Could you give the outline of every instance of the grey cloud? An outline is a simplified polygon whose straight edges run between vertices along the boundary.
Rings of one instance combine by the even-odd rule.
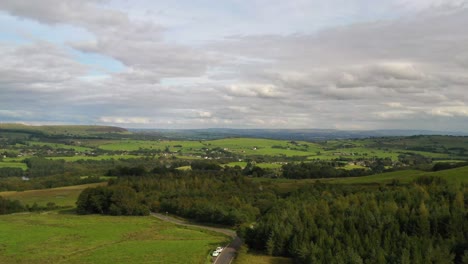
[[[89,0],[84,1],[62,0],[31,1],[27,0],[16,0],[14,1],[4,1],[0,2],[0,8],[13,15],[29,18],[43,23],[58,24],[69,24],[85,28],[96,36],[95,41],[82,43],[68,43],[72,48],[85,52],[102,54],[120,61],[138,74],[142,73],[151,76],[148,81],[153,82],[155,78],[191,76],[201,76],[206,70],[209,62],[214,60],[202,51],[172,43],[167,43],[163,41],[164,28],[151,22],[132,20],[122,11],[106,8],[100,5],[103,1]]]
[[[343,124],[345,120],[358,120],[363,124],[368,124],[364,120],[372,120],[374,126],[386,120],[413,120],[415,125],[422,126],[421,122],[417,121],[418,117],[430,118],[431,115],[457,117],[465,117],[463,109],[453,106],[455,99],[467,102],[466,90],[466,66],[462,63],[468,50],[467,28],[460,25],[468,24],[468,9],[451,6],[427,10],[417,15],[396,20],[346,26],[329,30],[313,35],[296,35],[282,36],[276,35],[232,37],[211,47],[216,50],[222,50],[232,56],[251,56],[262,62],[260,68],[258,63],[225,65],[225,72],[230,70],[238,75],[238,80],[247,84],[260,79],[277,87],[287,94],[287,104],[300,105],[305,112],[308,107],[326,102],[331,107],[320,107],[320,115],[329,115],[331,120],[339,120]],[[410,105],[418,109],[386,110],[383,105],[389,102],[396,102],[403,105]],[[309,115],[309,124],[321,118]],[[324,120],[325,124],[331,126],[333,121]],[[447,123],[453,125],[454,120],[447,119]],[[285,104],[280,104],[278,108],[283,108]],[[349,111],[356,108],[359,112]],[[288,114],[294,113],[290,108]]]
[[[121,12],[105,9],[101,7],[97,7],[97,5],[107,1],[97,0],[82,0],[78,1],[70,0],[5,0],[0,2],[0,8],[13,15],[20,17],[25,17],[33,19],[43,23],[51,24],[72,23],[70,24],[90,26],[93,27],[99,25],[112,26],[117,27],[128,22],[127,16]]]
[[[63,50],[47,42],[36,42],[36,43],[15,47],[5,45],[0,46],[0,50],[2,54],[0,58],[0,83],[3,87],[27,89],[37,89],[47,91],[47,90],[54,91],[59,87],[49,84],[55,84],[65,82],[77,77],[86,73],[87,67],[75,61]]]
[[[316,34],[233,36],[218,42],[196,47],[164,42],[164,28],[151,22],[131,20],[124,12],[105,8],[100,1],[69,1],[47,0],[43,2],[19,1],[2,1],[0,8],[14,15],[25,17],[49,24],[70,24],[87,29],[96,36],[92,42],[67,43],[70,47],[83,52],[102,54],[117,59],[125,65],[125,69],[102,78],[86,76],[89,68],[75,61],[64,49],[48,43],[35,43],[23,46],[0,46],[0,52],[5,55],[0,58],[0,120],[41,121],[63,122],[67,121],[147,127],[151,126],[184,128],[221,126],[226,127],[335,128],[371,129],[376,128],[408,128],[441,129],[467,129],[468,79],[467,69],[468,55],[468,29],[461,25],[468,25],[468,12],[466,8],[439,7],[399,19],[351,25],[325,30]],[[57,5],[57,10],[37,9],[37,5]]]
[[[239,85],[233,84],[228,86],[226,90],[228,95],[232,96],[245,97],[249,97],[270,98],[276,98],[281,96],[281,94],[275,86],[271,84],[243,84]]]

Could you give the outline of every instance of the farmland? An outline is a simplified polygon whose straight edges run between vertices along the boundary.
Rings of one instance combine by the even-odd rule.
[[[221,235],[176,226],[145,216],[152,212],[167,213],[202,223],[228,226],[237,229],[252,250],[244,247],[235,263],[308,263],[307,259],[314,259],[317,263],[330,261],[332,254],[328,251],[334,244],[345,243],[335,237],[358,240],[353,252],[344,250],[350,243],[335,249],[342,260],[351,257],[399,259],[406,253],[388,244],[379,244],[379,250],[391,251],[393,255],[370,256],[364,249],[368,247],[365,226],[361,226],[363,212],[405,223],[397,233],[408,248],[412,242],[404,240],[414,220],[405,216],[417,211],[430,210],[433,223],[450,218],[456,226],[458,214],[464,210],[459,203],[467,196],[465,187],[468,182],[468,142],[466,137],[438,136],[389,137],[327,140],[315,142],[234,137],[205,140],[169,139],[157,134],[139,134],[112,128],[65,127],[27,128],[19,126],[6,131],[0,127],[0,191],[4,210],[17,213],[0,217],[0,232],[8,237],[18,234],[14,239],[0,239],[0,262],[31,263],[112,263],[127,262],[150,263],[209,263],[209,250],[227,239]],[[436,246],[427,250],[449,257],[447,252],[460,246],[457,233],[441,228],[432,231],[446,233],[433,235],[425,229],[414,234],[413,241],[430,241]],[[355,227],[364,228],[359,234],[350,235],[343,226],[349,222],[341,222],[331,229],[332,223],[344,221],[343,214],[352,213]],[[318,224],[314,230],[304,228],[321,222],[320,217],[328,217],[328,225]],[[440,206],[452,207],[449,216],[438,210]],[[441,246],[436,238],[441,235],[451,238]],[[381,225],[374,225],[376,234],[372,239],[378,242]],[[417,247],[427,261],[436,259]],[[291,239],[295,241],[291,246],[277,246]],[[316,247],[310,250],[310,240],[316,239]],[[463,252],[453,252],[457,259],[463,258]],[[283,219],[285,210],[289,212],[287,220]],[[368,204],[361,211],[359,203]],[[303,233],[310,237],[300,237],[296,233]],[[417,254],[410,259],[423,259]],[[281,232],[283,224],[290,227]],[[395,208],[400,208],[400,214],[396,215]],[[432,194],[416,196],[421,192]],[[378,205],[379,211],[370,210]]]
[[[25,163],[17,162],[12,162],[6,161],[4,162],[0,162],[0,168],[4,167],[7,168],[20,168],[24,170],[28,169]]]
[[[260,178],[254,179],[254,181],[265,184],[272,184],[278,188],[282,193],[293,191],[308,185],[311,186],[317,182],[335,184],[369,185],[377,185],[375,186],[390,184],[394,182],[401,184],[407,184],[419,177],[424,176],[435,176],[446,180],[450,183],[456,185],[463,183],[468,185],[468,167],[463,167],[436,172],[427,172],[416,170],[406,170],[393,172],[389,172],[367,176],[359,177],[324,179],[315,180],[317,179],[292,180],[290,179],[264,179]]]
[[[76,202],[77,198],[83,189],[90,187],[94,187],[102,185],[106,185],[106,183],[96,183],[92,184],[79,185],[63,187],[46,189],[38,190],[31,190],[19,192],[13,191],[4,192],[0,192],[0,196],[14,200],[18,200],[24,204],[28,204],[31,205],[35,203],[44,207],[47,203],[51,202],[58,206],[65,207],[74,207]]]
[[[392,166],[399,162],[403,156],[423,156],[432,161],[443,160],[461,161],[467,160],[468,141],[467,137],[445,136],[423,136],[333,140],[312,142],[288,140],[278,140],[254,138],[226,138],[211,140],[170,140],[156,134],[151,136],[129,132],[118,128],[89,126],[33,127],[18,125],[1,125],[0,130],[0,142],[5,142],[0,147],[3,154],[0,158],[0,168],[5,167],[26,168],[21,162],[30,157],[40,156],[49,159],[73,162],[84,160],[98,160],[146,158],[169,158],[189,161],[203,159],[216,160],[223,165],[245,167],[248,161],[255,161],[260,168],[275,169],[281,167],[282,162],[319,161],[341,161],[346,169],[363,168],[370,166],[365,162],[377,159],[386,159],[392,162]],[[99,134],[99,138],[94,137]]]
[[[116,217],[92,215],[88,216],[54,213],[42,214],[26,213],[0,216],[0,246],[0,263],[201,263],[205,263],[210,250],[227,239],[223,235],[198,230],[194,228],[179,227],[173,224],[163,222],[153,217]]]

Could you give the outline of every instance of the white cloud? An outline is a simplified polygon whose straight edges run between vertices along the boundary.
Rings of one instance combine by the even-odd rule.
[[[446,107],[438,107],[434,108],[429,111],[429,114],[436,116],[447,117],[468,117],[468,106],[448,106]]]
[[[415,113],[415,112],[407,110],[398,110],[400,111],[393,110],[395,111],[376,112],[375,114],[378,119],[387,120],[403,119],[407,119],[409,116],[413,116]]]
[[[99,121],[104,123],[119,124],[125,124],[123,125],[130,124],[149,124],[153,122],[148,118],[144,117],[120,117],[110,116],[107,116],[99,118]]]
[[[204,118],[211,118],[213,116],[211,112],[205,111],[199,111],[198,114],[199,117]]]
[[[60,88],[60,84],[86,74],[88,67],[77,62],[62,49],[48,42],[36,42],[36,43],[20,45],[15,47],[10,45],[0,45],[0,52],[3,54],[0,57],[0,84],[5,87],[20,89],[27,89],[49,91],[55,91]]]
[[[268,98],[272,98],[279,97],[280,93],[275,85],[269,84],[236,84],[234,85],[230,85],[227,90],[227,93],[232,96],[245,97],[253,97]]]
[[[403,105],[399,102],[389,102],[384,104],[391,108],[403,108]]]

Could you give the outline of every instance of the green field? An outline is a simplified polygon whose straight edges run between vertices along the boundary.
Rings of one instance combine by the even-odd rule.
[[[47,157],[48,159],[57,160],[64,160],[70,162],[72,162],[80,160],[105,160],[116,159],[114,160],[123,159],[129,159],[142,158],[142,156],[132,155],[107,155],[91,156],[87,156],[75,155],[77,156],[63,157]]]
[[[11,168],[20,168],[24,170],[28,169],[27,168],[27,165],[25,163],[19,162],[14,162],[0,161],[0,168],[10,167]]]
[[[89,184],[72,186],[37,190],[33,190],[17,192],[12,191],[4,192],[0,192],[0,196],[14,200],[18,200],[25,204],[31,205],[35,203],[39,205],[44,206],[49,202],[54,202],[57,206],[70,207],[74,207],[77,199],[82,190],[88,187],[93,187],[101,185],[105,185],[108,183],[92,183],[94,184]]]
[[[88,156],[83,155],[67,156],[46,157],[44,158],[55,160],[63,160],[69,162],[74,162],[80,160],[108,160],[113,159],[117,160],[122,159],[131,159],[142,158],[145,156],[140,156],[127,154],[123,155],[124,154],[118,155],[110,155]],[[2,163],[20,164],[24,164],[21,162],[24,161],[26,158],[30,158],[30,156],[23,156],[25,157],[9,158],[5,158],[3,162],[0,162],[0,167]]]
[[[133,140],[117,140],[115,141],[108,141],[103,144],[99,145],[99,149],[114,151],[135,151],[140,149],[155,150],[163,150],[168,146],[169,150],[175,152],[179,150],[186,151],[203,148],[205,145],[198,141],[173,141],[161,140],[155,141]]]
[[[51,211],[47,213],[38,214],[32,213],[22,213],[0,216],[0,263],[206,263],[209,253],[214,247],[224,244],[228,238],[219,234],[194,228],[181,227],[161,221],[153,217],[123,217],[90,215],[82,216]],[[107,183],[96,183],[83,185],[18,192],[0,192],[0,196],[11,199],[18,200],[25,204],[31,204],[36,203],[43,206],[52,201],[59,206],[74,207],[78,196],[83,189]]]
[[[49,147],[53,149],[72,149],[79,152],[83,152],[92,151],[93,149],[91,148],[79,146],[71,145],[57,143],[39,142],[35,142],[32,141],[28,142],[30,145],[39,146],[45,146]]]
[[[227,138],[229,139],[224,139],[208,141],[205,142],[207,146],[211,148],[214,147],[225,148],[229,151],[234,153],[247,155],[251,155],[286,156],[308,156],[320,149],[318,145],[314,143],[304,142],[296,142],[301,146],[296,146],[288,141],[282,140],[256,139],[254,138]]]
[[[443,178],[449,182],[457,184],[464,183],[468,183],[468,166],[458,168],[433,172],[428,172],[413,170],[399,171],[379,174],[361,177],[344,178],[336,179],[324,180],[332,183],[355,184],[380,183],[389,183],[393,180],[397,180],[402,183],[407,183],[421,176],[435,176]]]
[[[55,135],[78,136],[84,136],[104,134],[111,133],[118,133],[124,135],[130,133],[125,129],[116,127],[106,126],[79,125],[69,125],[47,126],[34,126],[19,124],[15,124],[0,124],[0,130],[5,132],[26,133],[39,133],[47,135]]]
[[[298,147],[282,140],[252,139],[254,138],[229,138],[225,139],[206,141],[165,141],[167,140],[157,141],[129,140],[121,140],[113,142],[107,142],[99,146],[100,149],[114,151],[135,151],[141,149],[165,150],[167,146],[171,152],[181,151],[183,153],[198,154],[203,153],[203,149],[209,149],[220,148],[236,154],[249,155],[264,155],[275,156],[279,155],[290,156],[308,156],[320,149],[316,143],[299,142],[297,143],[305,146]],[[272,148],[272,146],[279,146],[283,148]]]
[[[428,172],[416,170],[406,170],[384,173],[367,176],[357,177],[322,179],[276,179],[256,178],[252,178],[252,180],[260,183],[276,185],[281,192],[289,192],[305,186],[313,184],[318,181],[325,183],[340,184],[388,184],[395,180],[396,180],[400,183],[409,183],[417,178],[421,176],[436,176],[444,179],[453,184],[462,184],[460,183],[468,184],[468,166],[458,168],[433,172]]]
[[[161,221],[153,217],[123,217],[90,215],[82,216],[52,213],[44,214],[35,214],[26,213],[0,216],[0,263],[113,263],[182,263],[205,263],[211,249],[224,243],[227,238],[216,233],[178,226]]]

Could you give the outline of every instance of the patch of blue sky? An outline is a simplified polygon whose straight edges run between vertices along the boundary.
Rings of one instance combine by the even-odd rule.
[[[20,45],[28,43],[28,41],[20,36],[14,33],[10,32],[2,31],[4,30],[0,29],[0,42],[3,42],[11,44],[16,44]]]
[[[24,44],[30,42],[24,38],[24,37],[20,35],[17,28],[11,26],[11,19],[13,18],[5,14],[0,13],[0,41],[5,42],[17,44]]]
[[[125,69],[125,65],[111,57],[95,53],[89,53],[78,51],[79,50],[70,49],[70,52],[75,59],[79,62],[86,65],[90,66],[90,70],[88,74],[90,76],[100,76],[105,75],[111,73],[121,72]]]

